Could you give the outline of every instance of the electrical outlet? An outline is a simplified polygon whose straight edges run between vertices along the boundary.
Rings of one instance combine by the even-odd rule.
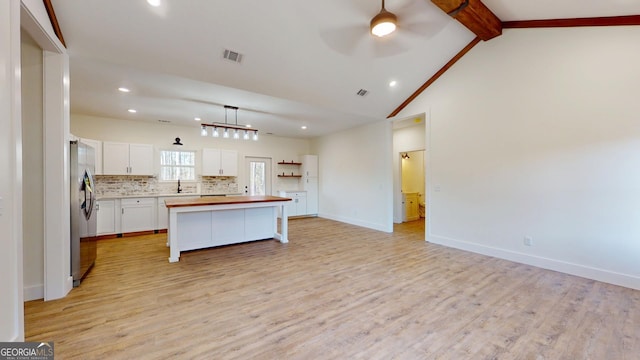
[[[523,242],[525,246],[531,246],[533,245],[532,238],[528,236],[525,236]]]

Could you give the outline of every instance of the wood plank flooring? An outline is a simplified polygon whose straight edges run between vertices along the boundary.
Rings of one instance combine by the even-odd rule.
[[[393,235],[319,218],[290,220],[290,243],[283,244],[270,240],[183,253],[179,263],[169,264],[165,233],[99,241],[97,264],[79,288],[75,288],[65,299],[50,302],[34,301],[25,304],[26,341],[55,341],[56,359],[532,359],[638,359],[640,355],[640,291],[628,289],[423,242],[424,224],[420,221],[397,226]]]

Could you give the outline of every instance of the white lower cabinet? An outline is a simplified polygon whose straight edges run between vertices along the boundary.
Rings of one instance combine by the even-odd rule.
[[[156,214],[157,212],[155,227],[156,230],[161,230],[168,229],[169,219],[169,213],[168,209],[165,204],[165,200],[170,199],[174,199],[181,196],[169,196],[167,197],[159,197],[157,200]],[[184,197],[193,197],[195,194],[185,194]]]
[[[168,229],[168,209],[165,204],[165,199],[168,199],[166,198],[158,198],[157,203],[157,216],[156,229],[160,230],[161,229]]]
[[[238,239],[244,239],[245,227],[245,209],[239,209],[235,210],[215,211],[211,212],[212,239],[212,242],[210,246],[217,246],[232,243]]]
[[[262,207],[260,208],[253,208],[245,209],[245,223],[247,224],[245,227],[245,237],[250,240],[259,239],[265,239],[272,238],[274,233],[274,213],[276,210],[272,207]]]
[[[121,233],[155,230],[155,214],[156,198],[129,198],[127,199],[121,199]]]
[[[280,192],[280,196],[290,198],[293,200],[286,205],[288,217],[295,216],[302,216],[308,214],[307,209],[307,193],[304,191],[288,191],[284,192]]]
[[[109,199],[107,200],[98,200],[96,209],[97,217],[97,235],[115,234],[117,232],[116,225],[116,208],[115,204],[116,200]]]
[[[403,222],[418,220],[419,218],[419,212],[418,193],[403,193]]]
[[[177,212],[177,223],[180,224],[177,229],[178,247],[180,251],[184,251],[244,242],[274,238],[276,229],[275,214],[277,210],[273,207],[260,207],[256,208],[233,209],[214,211]]]

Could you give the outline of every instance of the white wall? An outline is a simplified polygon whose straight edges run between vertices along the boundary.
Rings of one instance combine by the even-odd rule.
[[[279,137],[261,134],[258,141],[237,140],[207,137],[200,136],[200,127],[155,124],[157,123],[106,118],[76,114],[71,114],[71,132],[77,137],[106,141],[153,144],[156,149],[170,149],[175,148],[172,144],[176,137],[180,137],[183,150],[199,150],[206,148],[237,150],[239,154],[239,187],[243,191],[245,183],[244,156],[272,158],[272,193],[277,194],[277,190],[299,190],[300,186],[298,179],[280,179],[275,176],[278,169],[276,162],[284,160],[289,161],[293,160],[298,161],[301,155],[309,154],[310,140]],[[198,163],[201,156],[197,155]]]
[[[431,224],[427,237],[429,241],[531,264],[621,285],[640,289],[640,171],[640,104],[638,97],[640,90],[640,26],[628,27],[505,30],[502,36],[478,45],[399,115],[431,111],[431,182]],[[533,238],[533,247],[523,246],[524,236]]]
[[[392,137],[391,124],[385,120],[376,123],[355,128],[313,140],[313,151],[319,155],[319,192],[319,216],[352,224],[389,232],[393,230],[392,216],[393,212],[392,195],[393,188],[392,165]]]
[[[401,160],[402,166],[402,193],[419,193],[421,201],[423,197],[425,189],[425,178],[424,155],[424,151],[413,151],[411,152],[407,152],[408,157]]]
[[[22,45],[21,49],[22,87],[22,122],[23,146],[22,150],[23,160],[23,187],[28,190],[23,193],[23,208],[28,210],[28,215],[23,217],[23,235],[24,297],[25,301],[44,298],[44,206],[43,137],[43,52],[27,32],[21,31]]]
[[[0,1],[0,42],[0,129],[0,184],[0,275],[0,341],[22,341],[24,337],[23,306],[22,231],[22,216],[21,146],[20,64],[20,3],[16,1]]]

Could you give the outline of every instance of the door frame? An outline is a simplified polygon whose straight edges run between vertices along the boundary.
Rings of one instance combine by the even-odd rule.
[[[245,180],[244,187],[245,188],[241,189],[244,195],[247,195],[247,191],[249,184],[250,174],[249,163],[256,160],[260,161],[264,160],[267,165],[267,172],[265,175],[266,184],[265,195],[272,195],[273,182],[273,160],[271,157],[257,156],[245,156],[244,159],[243,170],[245,173]]]
[[[45,217],[44,230],[44,300],[51,300],[65,297],[73,286],[70,268],[70,211],[59,211],[70,208],[70,185],[68,159],[70,135],[69,57],[65,47],[53,32],[48,14],[42,2],[37,2],[22,0],[20,8],[20,27],[28,33],[43,50],[43,131],[46,135],[44,139],[44,210]]]

